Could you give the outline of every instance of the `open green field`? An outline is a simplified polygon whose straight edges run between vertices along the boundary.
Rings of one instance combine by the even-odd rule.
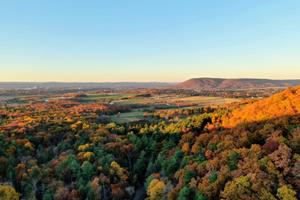
[[[200,106],[217,105],[229,103],[240,101],[237,99],[230,98],[216,97],[198,96],[192,96],[192,97],[174,98],[170,99],[169,102],[172,103],[188,103],[195,104]]]
[[[144,111],[143,111],[139,109],[136,109],[130,112],[121,113],[111,116],[112,121],[116,122],[117,123],[126,123],[138,121],[143,119],[144,117]]]
[[[80,97],[78,100],[81,102],[90,103],[98,101],[102,101],[105,102],[109,101],[116,100],[124,98],[128,98],[129,95],[127,94],[111,93],[108,94],[104,93],[102,94],[87,94],[87,96],[85,97]]]
[[[112,121],[119,123],[126,123],[138,121],[144,119],[144,114],[145,110],[152,110],[156,108],[154,106],[163,105],[162,109],[180,109],[197,107],[218,105],[240,101],[236,99],[217,97],[193,96],[183,97],[170,96],[168,97],[140,97],[125,99],[120,100],[120,99],[115,100],[111,101],[116,105],[129,105],[127,106],[140,105],[142,108],[134,109],[129,112],[121,113],[111,116]]]
[[[89,100],[106,99],[119,99],[128,97],[128,95],[126,94],[119,94],[115,93],[117,94],[88,94],[87,97],[83,97],[82,99]]]
[[[182,104],[191,104],[200,106],[217,105],[239,101],[238,99],[229,98],[217,97],[196,96],[181,97],[171,96],[165,96],[163,97],[157,96],[153,97],[142,97],[132,98],[120,100],[114,100],[113,103],[119,105],[124,105],[141,104],[141,105],[158,104],[175,105]]]

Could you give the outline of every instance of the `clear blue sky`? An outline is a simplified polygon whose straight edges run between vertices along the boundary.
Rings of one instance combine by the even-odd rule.
[[[300,0],[165,0],[92,0],[88,1],[76,0],[6,0],[0,2],[0,81],[179,81],[194,77],[228,77],[235,78],[239,77],[284,78],[300,78]]]

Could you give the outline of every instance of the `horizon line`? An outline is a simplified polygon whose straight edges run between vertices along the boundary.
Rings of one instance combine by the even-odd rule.
[[[182,81],[0,81],[0,83],[177,83],[182,82],[193,79],[216,79],[235,80],[248,80],[246,79],[255,80],[300,80],[300,78],[287,78],[283,79],[269,78],[254,78],[248,77],[236,78],[232,78],[214,77],[196,77],[192,78],[185,79]]]

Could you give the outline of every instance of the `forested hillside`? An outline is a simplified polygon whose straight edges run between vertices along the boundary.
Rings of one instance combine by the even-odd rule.
[[[98,118],[105,114],[119,112],[118,108],[108,105],[75,103],[62,100],[36,103],[14,107],[3,106],[0,110],[0,199],[37,199],[48,200],[57,199],[61,200],[76,199],[174,199],[183,200],[234,199],[289,200],[300,198],[300,87],[288,89],[265,99],[225,106],[199,108],[179,109],[170,111],[158,110],[150,114],[151,120],[124,124],[104,123]]]
[[[248,79],[246,78],[234,79],[212,78],[192,78],[176,85],[176,87],[181,88],[187,89],[206,90],[226,90],[247,89],[268,88],[284,87],[283,88],[299,85],[300,84],[300,80],[297,79],[293,80],[282,80],[260,79]]]
[[[242,105],[240,109],[237,109],[233,111],[228,119],[224,121],[224,125],[235,126],[238,124],[246,122],[252,122],[256,121],[269,120],[273,118],[287,116],[287,117],[296,115],[300,113],[300,87],[293,87],[295,88],[290,88],[286,90],[263,100],[250,104]]]

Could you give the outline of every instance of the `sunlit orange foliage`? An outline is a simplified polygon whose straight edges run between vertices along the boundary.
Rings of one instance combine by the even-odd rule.
[[[278,117],[295,115],[300,113],[300,87],[290,88],[272,96],[268,98],[251,103],[234,110],[229,116],[223,119],[223,125],[227,127],[233,127],[241,123],[259,121],[266,120]]]

